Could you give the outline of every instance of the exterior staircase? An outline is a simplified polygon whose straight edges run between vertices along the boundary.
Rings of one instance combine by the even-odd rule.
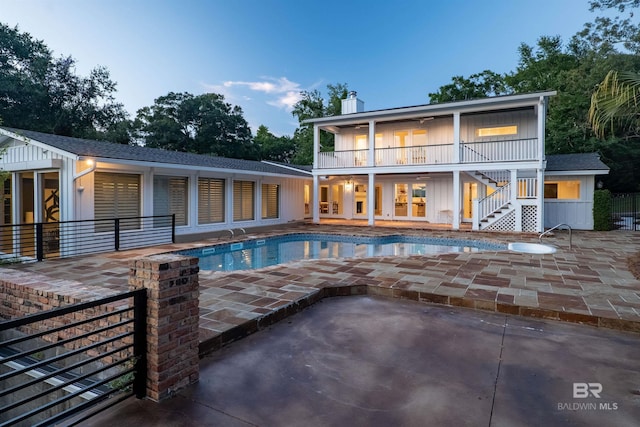
[[[506,170],[504,171],[477,171],[467,174],[481,183],[495,191],[482,199],[474,201],[474,210],[475,214],[473,224],[473,229],[478,230],[483,230],[489,228],[500,221],[503,218],[516,210],[514,203],[511,199],[511,194],[510,171]]]

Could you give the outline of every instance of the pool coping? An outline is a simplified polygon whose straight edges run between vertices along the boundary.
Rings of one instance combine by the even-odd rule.
[[[342,233],[294,231],[280,234],[265,236],[243,235],[241,239],[225,242],[217,242],[190,248],[166,252],[186,256],[199,257],[192,252],[202,251],[209,248],[228,247],[242,243],[257,241],[265,241],[298,236],[338,236],[344,238],[369,239],[407,238],[429,240],[434,242],[388,242],[392,243],[422,243],[435,246],[468,247],[476,248],[480,251],[504,251],[509,250],[507,243],[494,239],[472,239],[457,237],[429,237],[418,234],[392,233],[373,236],[347,234]],[[200,270],[216,273],[230,273],[244,271],[257,271],[262,269],[300,261],[344,260],[358,258],[357,256],[342,256],[344,257],[310,258],[295,259],[286,262],[257,268],[234,270]],[[387,255],[383,254],[379,255],[368,256],[365,258],[376,257],[385,257],[434,256],[449,253],[455,253],[461,251],[444,251],[440,252],[421,254]],[[226,252],[213,252],[210,254],[230,253],[247,249],[253,249],[262,245],[247,248],[243,247]],[[345,242],[349,243],[357,243],[372,244],[367,242]],[[493,246],[491,247],[476,247],[479,245]]]
[[[229,344],[268,327],[289,317],[326,298],[356,296],[373,296],[402,299],[454,307],[460,307],[491,312],[579,324],[627,332],[640,333],[640,321],[625,319],[617,319],[601,316],[513,304],[475,298],[449,296],[428,292],[380,287],[376,285],[355,284],[328,286],[309,293],[308,295],[263,315],[221,332],[216,336],[202,340],[199,345],[199,356],[203,358]]]

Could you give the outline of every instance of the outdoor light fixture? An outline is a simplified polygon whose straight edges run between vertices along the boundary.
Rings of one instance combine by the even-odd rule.
[[[345,182],[345,188],[349,191],[351,190],[353,186],[353,182],[352,177],[349,177]]]

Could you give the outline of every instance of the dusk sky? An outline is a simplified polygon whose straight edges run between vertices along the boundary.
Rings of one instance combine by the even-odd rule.
[[[515,70],[518,60],[518,47],[522,41],[533,46],[541,35],[560,35],[565,42],[597,15],[588,11],[588,0],[446,0],[353,1],[255,0],[101,0],[0,0],[0,21],[44,41],[56,56],[71,55],[78,61],[77,73],[85,75],[96,65],[105,65],[118,85],[116,97],[133,117],[139,108],[153,104],[155,98],[171,92],[189,92],[195,95],[210,92],[222,93],[228,103],[241,106],[254,134],[262,123],[277,135],[292,134],[298,124],[290,109],[299,98],[299,91],[319,89],[325,95],[327,84],[346,83],[350,90],[356,90],[368,110],[427,104],[429,93],[450,82],[454,75],[468,76],[486,69],[501,73]]]

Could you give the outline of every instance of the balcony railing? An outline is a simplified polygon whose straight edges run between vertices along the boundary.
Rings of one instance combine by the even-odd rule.
[[[538,141],[537,137],[536,138],[523,139],[504,141],[480,142],[461,143],[461,154],[460,159],[461,163],[476,163],[506,161],[530,161],[538,159],[539,154]]]
[[[431,164],[452,163],[453,144],[444,144],[440,145],[433,145],[387,148],[376,149],[376,166],[403,165],[422,165]]]
[[[537,160],[540,154],[538,138],[531,138],[518,140],[460,143],[460,163],[479,163],[509,161],[530,161]],[[453,144],[443,144],[403,147],[375,148],[375,166],[395,166],[449,164],[454,163],[453,154]],[[318,169],[369,167],[369,149],[361,149],[318,153]]]

